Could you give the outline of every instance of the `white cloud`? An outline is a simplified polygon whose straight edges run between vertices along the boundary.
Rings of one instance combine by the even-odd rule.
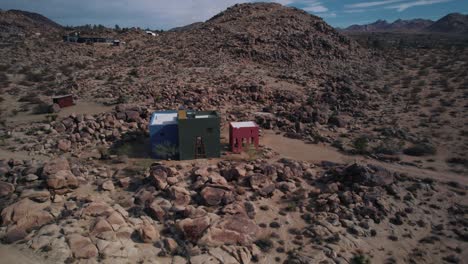
[[[364,2],[354,4],[346,5],[345,4],[345,8],[351,9],[356,8],[365,8],[379,6],[405,1],[403,0],[384,0],[382,1]]]
[[[418,0],[420,1],[416,1],[407,3],[403,3],[386,7],[386,8],[391,9],[395,9],[401,12],[409,8],[417,6],[429,5],[447,2],[453,1],[451,0]]]
[[[320,14],[321,17],[326,18],[336,18],[337,16],[338,15],[334,12],[328,12],[330,13],[326,13]]]
[[[328,8],[324,6],[321,2],[315,1],[310,2],[312,3],[306,3],[308,4],[304,7],[302,9],[308,12],[316,13],[320,13],[327,12],[328,10]]]
[[[363,9],[352,9],[348,10],[345,10],[342,12],[347,13],[360,13],[368,11],[369,10]]]

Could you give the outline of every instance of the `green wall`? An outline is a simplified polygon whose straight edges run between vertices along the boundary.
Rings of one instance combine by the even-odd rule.
[[[178,120],[179,130],[179,156],[180,160],[184,160],[195,159],[196,137],[202,137],[205,149],[206,158],[220,157],[220,119],[218,115],[217,117],[201,118],[194,118],[180,119]]]

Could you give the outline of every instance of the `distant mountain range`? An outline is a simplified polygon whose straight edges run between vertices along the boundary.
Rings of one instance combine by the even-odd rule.
[[[399,19],[391,23],[384,20],[378,20],[372,23],[364,25],[353,25],[342,30],[348,32],[393,32],[436,33],[464,34],[468,33],[468,15],[457,13],[451,13],[436,21],[424,19],[417,19],[405,20]]]

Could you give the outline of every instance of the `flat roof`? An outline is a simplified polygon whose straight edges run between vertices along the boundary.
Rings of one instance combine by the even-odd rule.
[[[246,121],[242,122],[232,122],[230,123],[232,127],[237,128],[253,127],[257,127],[257,124],[255,122],[251,121]]]
[[[151,121],[151,125],[162,125],[177,124],[177,112],[156,112],[152,114],[154,115],[153,116]]]

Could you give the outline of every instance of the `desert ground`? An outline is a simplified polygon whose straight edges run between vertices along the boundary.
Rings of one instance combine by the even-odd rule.
[[[71,32],[53,23],[17,13],[0,12],[0,139],[0,263],[287,263],[463,263],[468,257],[468,122],[468,38],[456,35],[349,33],[337,31],[319,18],[296,9],[274,4],[238,4],[203,23],[149,37],[140,29],[90,29],[89,34],[117,38],[126,43],[121,45],[65,43],[60,36]],[[182,108],[188,109],[215,110],[221,114],[221,157],[184,161],[151,159],[148,126],[152,111]],[[240,154],[230,153],[228,145],[228,122],[254,120],[261,128],[260,147]],[[62,109],[53,105],[51,96],[72,93],[76,105]]]

